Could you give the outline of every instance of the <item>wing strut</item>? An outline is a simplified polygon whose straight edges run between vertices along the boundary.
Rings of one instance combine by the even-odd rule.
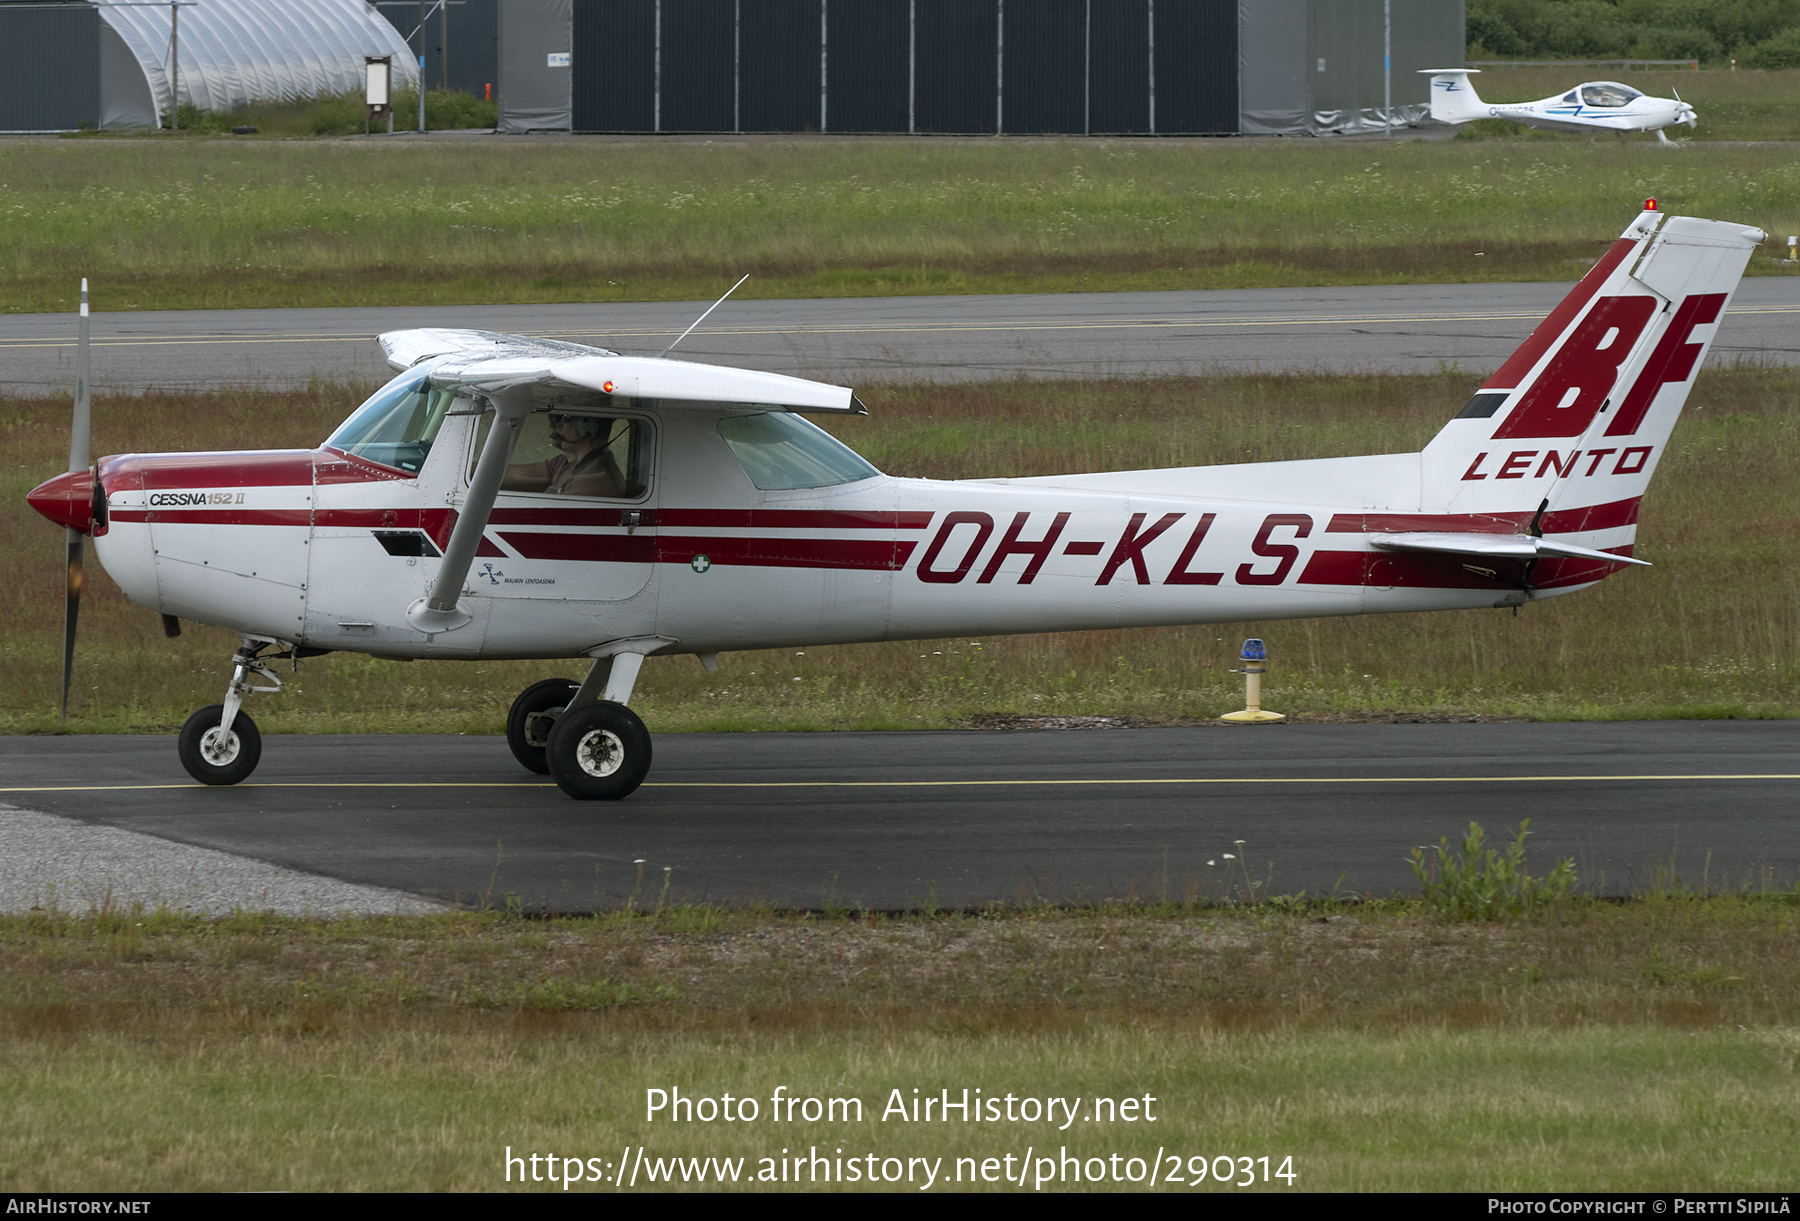
[[[497,416],[483,447],[467,496],[455,524],[430,595],[414,602],[406,611],[406,621],[416,629],[432,635],[455,630],[471,622],[473,616],[459,605],[463,584],[491,514],[504,473],[518,435],[519,425],[535,406],[528,386],[489,395]]]

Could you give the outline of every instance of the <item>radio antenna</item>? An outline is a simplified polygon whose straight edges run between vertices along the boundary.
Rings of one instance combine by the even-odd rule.
[[[681,335],[658,354],[658,358],[664,357],[702,322],[739,287],[750,278],[748,273],[744,276],[695,320]]]

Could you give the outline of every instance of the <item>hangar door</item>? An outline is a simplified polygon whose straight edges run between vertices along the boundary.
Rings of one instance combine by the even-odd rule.
[[[608,5],[576,4],[573,15],[572,126],[577,131],[661,132],[883,132],[997,134],[1234,134],[1238,129],[1238,0],[616,0]]]

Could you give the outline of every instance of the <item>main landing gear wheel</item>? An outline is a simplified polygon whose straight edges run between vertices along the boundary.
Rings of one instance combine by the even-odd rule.
[[[550,731],[546,754],[550,774],[565,794],[577,799],[619,800],[629,795],[643,782],[651,762],[651,738],[640,719],[624,705],[609,701],[597,701],[563,714]]]
[[[234,785],[246,779],[255,769],[260,759],[261,743],[259,730],[250,716],[240,710],[233,720],[230,731],[222,729],[224,706],[220,704],[206,707],[194,713],[183,726],[178,739],[178,754],[184,769],[195,779],[207,785]]]
[[[547,774],[550,770],[545,754],[550,732],[579,687],[578,683],[567,679],[556,678],[542,681],[527,688],[514,701],[506,719],[506,736],[509,747],[517,760],[527,769],[538,774]]]

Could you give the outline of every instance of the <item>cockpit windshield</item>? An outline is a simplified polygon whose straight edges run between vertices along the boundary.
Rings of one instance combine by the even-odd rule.
[[[1624,106],[1642,95],[1638,90],[1616,82],[1596,82],[1580,86],[1581,101],[1588,106],[1610,108]]]
[[[820,488],[876,477],[881,473],[855,452],[812,423],[782,410],[731,416],[719,420],[718,431],[754,485],[760,490],[790,490]]]
[[[411,473],[419,472],[455,396],[454,390],[430,386],[427,372],[409,370],[394,379],[370,398],[326,441],[326,445],[357,457]]]

